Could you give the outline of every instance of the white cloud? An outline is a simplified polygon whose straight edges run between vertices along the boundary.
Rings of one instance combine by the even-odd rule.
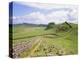
[[[53,12],[46,14],[44,14],[40,12],[33,12],[27,15],[19,17],[18,17],[15,19],[19,22],[31,23],[40,24],[48,24],[50,22],[55,22],[57,24],[62,23],[66,21],[74,23],[77,23],[77,18],[77,17],[76,17],[77,15],[74,11],[70,13],[71,12],[65,11],[58,11],[54,12],[53,10]],[[69,14],[73,17],[71,18],[76,18],[75,20],[68,20],[67,14]],[[75,14],[75,15],[74,16],[74,14]],[[14,18],[15,18],[15,17],[14,16]],[[21,21],[18,21],[19,20]]]
[[[75,5],[61,5],[57,4],[59,5],[55,4],[50,4],[36,3],[27,3],[23,2],[22,4],[22,2],[19,4],[28,5],[29,6],[38,8],[48,10],[48,11],[52,9],[52,11],[54,7],[54,9],[58,8],[57,9],[63,8],[63,10],[53,11],[49,12],[51,13],[45,14],[41,12],[43,11],[39,11],[33,12],[29,14],[27,14],[23,16],[13,17],[13,19],[15,19],[14,23],[15,21],[22,22],[30,23],[41,24],[46,24],[50,22],[55,22],[56,24],[65,22],[66,21],[74,23],[77,23],[78,14],[77,16],[78,12],[77,11],[77,6]],[[65,9],[64,11],[65,8],[70,9],[66,11]]]
[[[72,8],[76,9],[78,7],[75,5],[71,5],[63,4],[59,4],[47,3],[42,3],[34,2],[36,3],[26,2],[20,2],[19,4],[25,5],[38,8],[42,9],[46,9],[59,8]]]
[[[67,18],[67,13],[69,12],[61,11],[56,11],[58,12],[53,12],[47,15],[48,20],[51,20],[49,22],[53,21],[53,22],[57,23],[56,24],[65,22],[67,20],[66,16]]]
[[[43,14],[39,12],[34,12],[30,14],[26,17],[29,17],[31,19],[35,19],[34,23],[41,24],[42,23],[43,25],[45,21],[46,23],[45,19],[46,21],[46,15]]]

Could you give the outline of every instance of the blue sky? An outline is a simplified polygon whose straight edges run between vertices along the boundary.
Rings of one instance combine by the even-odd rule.
[[[77,12],[78,14],[77,10],[77,6],[73,5],[65,5],[51,4],[36,3],[32,3],[20,2],[13,2],[13,24],[26,23],[41,24],[48,24],[50,22],[55,22],[57,24],[62,23],[66,21],[73,23],[77,23]]]
[[[37,11],[39,9],[31,7],[26,5],[26,6],[21,4],[17,2],[13,2],[13,16],[21,16],[34,12],[32,11]]]

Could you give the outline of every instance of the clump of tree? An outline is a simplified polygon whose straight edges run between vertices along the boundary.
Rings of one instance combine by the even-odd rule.
[[[71,28],[73,27],[67,22],[65,22],[59,26],[58,27],[56,30],[57,32],[60,31],[58,32],[63,31],[67,31]]]
[[[53,28],[55,24],[56,23],[52,22],[48,24],[45,30],[47,30]]]
[[[69,28],[66,26],[59,26],[56,30],[56,32],[60,31],[58,32],[63,31],[67,31]]]

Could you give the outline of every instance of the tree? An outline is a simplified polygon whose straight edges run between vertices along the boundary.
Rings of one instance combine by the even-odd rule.
[[[65,22],[71,29],[72,27],[69,23]]]
[[[52,22],[48,24],[46,30],[49,29],[53,28],[55,24],[56,23]]]

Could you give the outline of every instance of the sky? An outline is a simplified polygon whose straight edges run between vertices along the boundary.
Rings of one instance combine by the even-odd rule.
[[[72,23],[76,23],[77,25],[78,21],[78,7],[75,5],[67,5],[61,4],[63,5],[57,4],[51,4],[47,3],[49,4],[43,3],[35,3],[21,2],[13,2],[13,17],[11,17],[13,20],[13,24],[29,23],[36,24],[47,24],[51,22],[54,22],[56,24],[62,23],[66,21]]]

